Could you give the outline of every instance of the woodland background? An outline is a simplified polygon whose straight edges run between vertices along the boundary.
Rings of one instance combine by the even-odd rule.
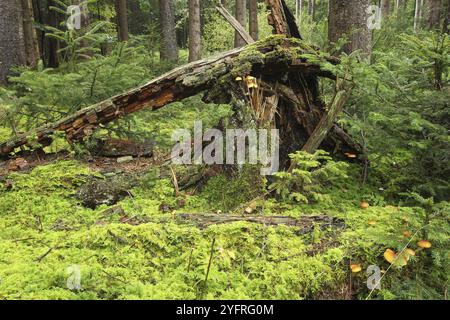
[[[28,146],[16,149],[0,163],[0,299],[441,299],[447,299],[450,274],[449,227],[449,61],[449,2],[444,0],[347,0],[287,1],[303,38],[302,43],[319,47],[324,56],[337,56],[355,85],[338,122],[362,148],[365,161],[331,150],[306,153],[299,150],[290,155],[295,171],[282,171],[274,177],[262,178],[257,167],[228,168],[203,166],[187,167],[168,165],[166,156],[172,146],[170,137],[175,128],[192,128],[194,120],[202,120],[205,127],[231,127],[236,117],[252,119],[251,111],[231,105],[211,103],[196,95],[156,111],[143,110],[103,126],[87,140],[69,144],[62,135],[55,135],[52,144],[44,148],[31,137]],[[81,30],[67,30],[67,6],[82,3],[78,0],[1,0],[0,11],[0,143],[140,85],[178,66],[246,45],[243,40],[216,10],[217,0],[88,0]],[[264,0],[220,1],[260,44],[272,39]],[[243,221],[219,224],[215,222],[232,214],[247,217],[284,217],[301,220],[320,216],[322,220],[308,224],[306,229],[284,223],[272,225]],[[367,289],[365,269],[372,264],[381,267],[381,291]],[[107,156],[99,153],[99,142],[128,143],[125,154]],[[371,4],[381,7],[381,29],[368,30],[366,9]],[[320,79],[318,94],[327,105],[333,98],[335,87],[329,79]],[[76,268],[80,269],[81,287],[71,288],[68,284]],[[134,150],[151,147],[151,158]]]

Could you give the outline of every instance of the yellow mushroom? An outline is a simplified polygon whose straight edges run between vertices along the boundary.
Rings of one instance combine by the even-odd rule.
[[[408,238],[411,237],[411,233],[408,231],[404,231],[403,234],[403,236]]]
[[[376,223],[376,221],[374,220],[369,220],[368,223],[370,225],[375,225]]]
[[[251,76],[247,76],[246,78],[246,82],[247,86],[249,89],[252,88],[258,88],[257,80],[256,78]]]
[[[384,257],[386,260],[387,261],[392,264],[395,260],[397,256],[393,250],[389,249],[387,249],[384,253]]]
[[[426,249],[431,247],[432,245],[430,241],[426,240],[422,240],[418,242],[417,241],[417,245],[421,248]]]
[[[415,256],[415,251],[409,248],[408,248],[404,251],[410,256]]]
[[[361,271],[362,269],[360,264],[351,264],[350,267],[352,273],[357,273]]]
[[[361,209],[366,209],[370,206],[368,202],[364,201],[361,201],[360,206]]]

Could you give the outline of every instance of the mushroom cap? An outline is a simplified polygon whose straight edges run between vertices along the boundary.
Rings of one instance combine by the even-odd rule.
[[[366,209],[370,206],[368,202],[364,201],[361,201],[360,206],[361,209]]]
[[[415,251],[409,248],[408,248],[404,251],[410,256],[415,256]]]
[[[352,264],[351,263],[350,268],[352,272],[353,273],[357,273],[361,271],[362,269],[360,264]]]
[[[431,242],[427,240],[419,240],[421,241],[417,242],[417,245],[421,248],[425,248],[423,249],[430,248],[432,246]]]
[[[404,237],[410,237],[411,236],[411,232],[407,231],[404,231],[403,234]]]
[[[371,225],[375,225],[377,222],[374,220],[368,220],[368,224]]]
[[[387,249],[384,253],[384,255],[383,255],[386,261],[387,261],[392,264],[395,260],[397,256],[395,252],[393,250],[389,249]]]

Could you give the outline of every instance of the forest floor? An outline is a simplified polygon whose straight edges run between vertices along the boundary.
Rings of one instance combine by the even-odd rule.
[[[113,158],[91,158],[87,160],[77,160],[67,153],[39,157],[32,155],[24,158],[28,165],[17,173],[12,160],[0,162],[0,299],[309,299],[342,299],[365,298],[371,293],[366,284],[367,276],[365,271],[369,265],[379,266],[384,277],[381,290],[375,290],[373,297],[396,298],[396,288],[419,272],[417,261],[428,259],[428,253],[414,245],[421,237],[413,232],[421,227],[423,209],[389,205],[375,196],[377,191],[359,182],[359,166],[351,165],[350,178],[329,188],[327,196],[320,203],[296,204],[271,198],[254,200],[245,211],[241,205],[261,194],[262,184],[255,183],[254,170],[248,167],[231,177],[222,173],[210,178],[203,187],[176,192],[171,176],[164,172],[160,163],[150,158],[143,158],[120,164]],[[237,216],[288,217],[295,219],[324,215],[340,219],[343,225],[313,223],[307,232],[299,232],[299,226],[277,225],[240,221],[199,226],[193,221],[178,220],[180,213],[199,215],[228,212]],[[382,256],[388,247],[396,251],[407,246],[415,250],[415,255],[399,268],[393,267]],[[372,203],[367,209],[359,207],[362,198]],[[352,272],[350,265],[358,266],[362,271]],[[79,286],[72,285],[78,274]],[[183,171],[177,169],[175,175],[182,175]]]

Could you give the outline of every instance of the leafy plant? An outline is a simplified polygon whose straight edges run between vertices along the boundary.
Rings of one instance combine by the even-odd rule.
[[[294,200],[298,202],[308,203],[312,201],[316,202],[324,199],[325,187],[331,184],[335,181],[347,177],[346,172],[348,165],[343,162],[334,162],[328,153],[322,150],[318,150],[313,154],[301,151],[289,155],[295,168],[290,172],[280,172],[276,174],[276,181],[268,188],[273,189],[284,199]]]

